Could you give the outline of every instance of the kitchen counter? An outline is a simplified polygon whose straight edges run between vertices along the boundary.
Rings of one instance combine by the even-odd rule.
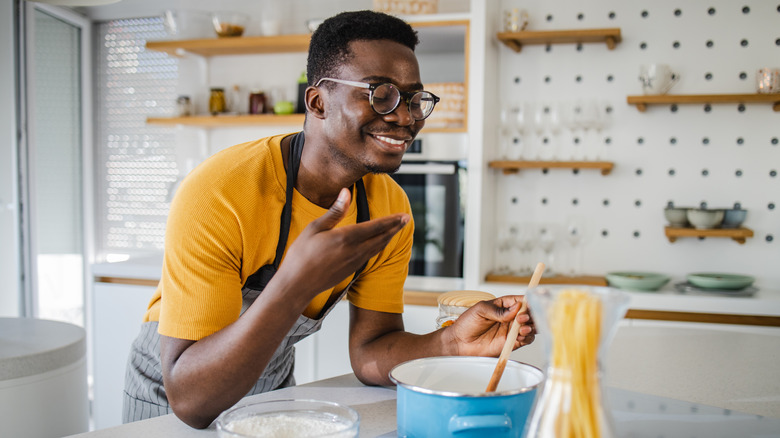
[[[780,437],[780,369],[777,365],[780,353],[780,331],[775,335],[713,330],[624,326],[620,328],[610,348],[606,362],[606,384],[620,436],[635,432],[634,436],[699,436],[718,437],[749,436]],[[395,436],[396,393],[394,388],[364,386],[351,374],[249,397],[240,403],[279,399],[300,398],[327,400],[349,405],[361,413],[361,437]],[[213,425],[207,430],[192,430],[172,414],[152,419],[79,435],[83,438],[162,437],[180,437],[217,436]],[[540,342],[513,352],[513,359],[540,365],[543,360]]]
[[[716,295],[695,295],[679,293],[672,286],[673,282],[658,292],[629,292],[631,303],[628,318],[697,322],[710,322],[770,326],[780,326],[780,290],[761,288],[753,297],[735,297]],[[155,286],[161,276],[162,262],[162,254],[136,258],[121,262],[96,264],[92,266],[92,273],[96,282],[101,282]],[[437,306],[436,298],[440,292],[462,287],[458,280],[442,279],[433,279],[410,277],[406,284],[405,303],[410,304],[432,306]],[[522,293],[526,288],[508,284],[494,283],[482,283],[476,288],[490,292],[497,296]]]

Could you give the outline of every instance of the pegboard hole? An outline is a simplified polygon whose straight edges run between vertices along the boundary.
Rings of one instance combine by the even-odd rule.
[[[577,16],[577,18],[580,22],[581,21],[584,19],[584,15],[583,13],[579,13]]]
[[[708,9],[707,13],[712,16],[715,15],[716,11],[716,9],[712,7]]]
[[[640,136],[637,140],[637,144],[641,145],[644,144],[644,139],[641,137]]]
[[[616,17],[616,16],[615,12],[611,12],[613,11],[609,12],[608,17],[610,19],[615,19]]]
[[[708,169],[703,169],[701,173],[703,177],[707,177],[709,174],[709,173]]]
[[[774,145],[778,145],[778,141],[779,142],[777,137],[773,137],[771,140],[771,144]]]
[[[746,80],[747,78],[747,73],[745,72],[740,72],[739,77],[742,80]]]
[[[749,44],[748,40],[747,39],[743,39],[740,41],[740,45],[743,47],[747,47]]]
[[[712,40],[708,40],[707,42],[706,40],[706,47],[708,48],[712,48],[714,46],[714,42]]]
[[[641,42],[639,46],[641,50],[645,50],[647,47],[647,43],[645,42]]]
[[[742,145],[744,144],[744,139],[742,137],[738,137],[736,141],[737,144],[741,146]]]
[[[675,9],[674,14],[674,15],[679,17],[680,16],[682,15],[682,10],[678,8],[679,9]]]
[[[741,177],[743,174],[742,170],[737,169],[735,172],[736,177]]]
[[[515,84],[519,84],[521,82],[521,78],[519,76],[514,78],[514,82]]]
[[[548,199],[546,198],[542,198],[541,201],[542,204],[544,205],[548,204]]]
[[[709,81],[710,80],[712,80],[713,76],[713,74],[709,72],[705,74],[705,79]]]
[[[708,204],[707,203],[706,201],[702,201],[701,203],[700,201],[700,209],[706,209]]]
[[[546,21],[550,22],[553,21],[553,15],[549,14],[546,17]]]
[[[773,235],[769,234],[765,237],[766,242],[771,243],[773,240]]]
[[[675,169],[671,168],[673,169],[669,169],[668,172],[669,176],[675,176],[676,172]]]
[[[634,205],[637,207],[641,207],[642,203],[642,201],[640,200],[635,200]]]
[[[775,170],[771,170],[769,173],[770,177],[775,178],[777,175],[777,171]]]
[[[649,16],[649,12],[647,10],[643,10],[642,12],[641,10],[641,17],[643,18],[647,18]]]
[[[744,6],[742,9],[742,13],[745,14],[749,14],[750,10],[750,9],[748,6]]]
[[[775,209],[775,204],[770,202],[767,206],[770,211]]]
[[[675,137],[671,137],[670,140],[670,144],[675,145],[677,143],[677,139]]]
[[[614,76],[612,75],[608,75],[606,78],[607,82],[613,82],[614,78]]]
[[[676,113],[678,110],[678,105],[676,104],[672,104],[670,107],[670,109],[672,113]]]
[[[603,206],[607,207],[608,205],[609,207],[610,203],[609,199],[604,199],[602,202]]]
[[[601,232],[602,237],[608,237],[609,233],[608,230],[604,229]]]
[[[704,107],[704,111],[707,113],[711,112],[712,108],[710,104],[705,104]]]
[[[641,233],[637,230],[636,230],[632,233],[634,238],[639,238],[641,235]]]
[[[737,106],[738,112],[743,112],[747,109],[746,108],[744,104],[740,104]]]
[[[672,45],[674,49],[678,49],[680,46],[681,45],[679,41],[674,41]]]
[[[641,176],[643,172],[641,168],[639,168],[635,170],[635,174],[638,176]]]
[[[545,76],[544,81],[546,83],[550,83],[551,81],[551,77],[549,76]]]
[[[571,205],[577,206],[579,202],[577,198],[573,198],[571,202],[573,204]]]

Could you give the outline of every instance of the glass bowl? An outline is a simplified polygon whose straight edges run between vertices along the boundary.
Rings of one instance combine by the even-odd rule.
[[[212,21],[218,37],[239,37],[243,34],[250,19],[248,15],[246,14],[235,12],[217,12],[212,14]]]
[[[253,438],[276,437],[314,438],[352,438],[358,436],[360,416],[356,411],[346,406],[331,402],[314,400],[287,400],[266,401],[235,407],[225,411],[215,420],[219,438]]]

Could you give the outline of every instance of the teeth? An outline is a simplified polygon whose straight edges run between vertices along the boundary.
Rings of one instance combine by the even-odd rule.
[[[384,142],[386,142],[395,145],[401,145],[405,143],[405,141],[401,140],[397,140],[387,137],[377,135],[376,138]]]

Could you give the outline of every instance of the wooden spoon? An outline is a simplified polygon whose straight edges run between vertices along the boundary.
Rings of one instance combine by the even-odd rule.
[[[525,296],[524,297],[521,306],[514,318],[502,350],[499,357],[496,367],[486,389],[486,392],[494,392],[496,389],[506,366],[508,358],[519,332],[521,326],[516,319],[517,314],[523,312],[527,306]],[[528,290],[538,285],[545,267],[543,263],[539,262],[536,266],[528,286]]]

